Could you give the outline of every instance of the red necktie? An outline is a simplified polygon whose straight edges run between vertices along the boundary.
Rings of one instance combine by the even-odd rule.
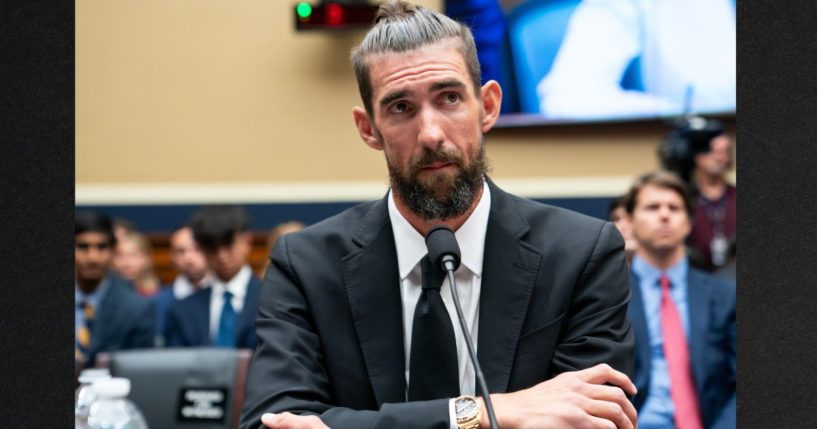
[[[693,379],[688,347],[680,316],[670,294],[670,282],[666,275],[661,275],[660,282],[662,291],[660,311],[661,315],[661,324],[664,343],[664,354],[667,362],[670,379],[670,390],[671,398],[675,406],[675,413],[674,418],[677,429],[699,429],[703,428],[698,404],[698,400]]]

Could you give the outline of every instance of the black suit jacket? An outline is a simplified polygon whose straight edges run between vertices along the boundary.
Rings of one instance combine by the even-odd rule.
[[[108,277],[109,284],[100,304],[94,320],[86,367],[91,367],[95,365],[95,358],[98,353],[129,349],[146,348],[152,347],[154,342],[154,316],[152,303],[135,292],[131,283],[111,273]]]
[[[302,231],[286,235],[277,241],[263,284],[256,328],[260,342],[251,364],[241,421],[242,429],[260,427],[260,416],[266,412],[316,413],[332,429],[387,428],[449,428],[448,399],[407,403],[401,302],[395,244],[385,199],[360,205]],[[507,392],[528,388],[561,372],[589,367],[604,362],[629,374],[633,367],[633,335],[625,313],[630,295],[622,238],[612,224],[572,212],[511,196],[490,183],[492,201],[486,236],[479,316],[478,355],[490,392]]]
[[[212,345],[212,339],[210,335],[210,303],[212,288],[208,287],[197,291],[184,299],[173,302],[170,306],[166,320],[165,341],[167,347],[188,347]],[[258,299],[260,291],[260,281],[252,275],[247,287],[243,305],[236,328],[237,348],[244,348],[255,349],[257,342],[253,323],[257,315]]]
[[[708,428],[736,428],[736,358],[735,337],[736,333],[735,318],[735,286],[718,278],[690,267],[688,274],[688,307],[690,328],[689,337],[690,357],[704,425]],[[639,391],[633,398],[634,407],[640,411],[648,395],[651,364],[649,335],[638,276],[631,274],[632,299],[628,313],[635,333],[635,377],[633,381]]]

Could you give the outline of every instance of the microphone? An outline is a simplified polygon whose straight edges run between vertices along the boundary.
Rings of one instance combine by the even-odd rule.
[[[454,271],[459,268],[461,261],[461,256],[454,232],[448,227],[444,225],[438,225],[431,228],[426,235],[425,240],[427,246],[429,258],[434,266],[447,273],[451,288],[452,296],[461,329],[466,342],[471,362],[474,368],[478,387],[485,403],[491,429],[499,429],[494,412],[488,389],[482,371],[478,362],[472,340],[465,321],[459,300],[455,279]]]

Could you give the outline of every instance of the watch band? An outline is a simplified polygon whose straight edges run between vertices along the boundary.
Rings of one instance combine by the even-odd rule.
[[[461,396],[455,399],[456,423],[458,429],[480,429],[482,411],[481,408],[481,404],[476,397],[467,395],[465,396]]]

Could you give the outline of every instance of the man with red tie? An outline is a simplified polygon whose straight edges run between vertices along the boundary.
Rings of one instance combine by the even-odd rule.
[[[638,412],[638,422],[641,429],[664,428],[694,429],[705,428],[734,428],[736,424],[735,286],[689,266],[684,241],[690,232],[694,213],[689,194],[682,180],[670,172],[658,171],[645,174],[638,178],[625,197],[625,205],[638,246],[632,262],[631,288],[632,294],[628,315],[635,331],[635,383],[639,391],[632,400]]]

